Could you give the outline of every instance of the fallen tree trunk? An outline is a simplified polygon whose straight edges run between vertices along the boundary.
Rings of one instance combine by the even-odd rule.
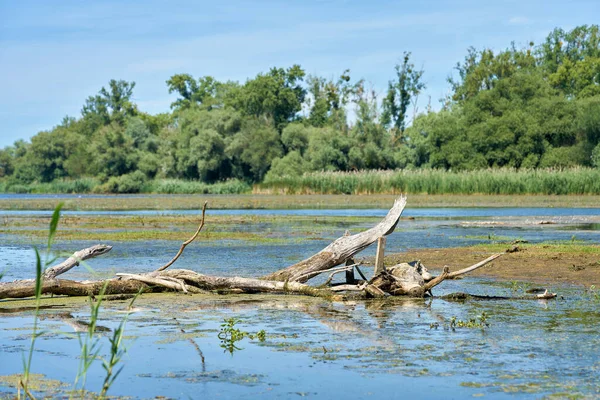
[[[191,294],[211,292],[224,293],[268,293],[305,295],[329,298],[339,298],[341,292],[358,298],[397,296],[424,297],[431,294],[431,289],[445,280],[467,273],[482,267],[504,253],[496,254],[470,267],[451,273],[446,266],[440,276],[434,278],[420,262],[398,264],[380,272],[368,280],[353,260],[353,256],[381,238],[393,232],[406,204],[406,197],[401,196],[396,201],[383,220],[372,228],[354,235],[343,235],[318,253],[300,262],[261,278],[208,276],[189,270],[179,269],[167,270],[178,258],[187,246],[197,237],[204,226],[206,203],[203,208],[200,226],[191,238],[184,242],[175,257],[169,262],[153,271],[141,274],[119,273],[112,279],[81,282],[56,278],[77,265],[83,260],[104,254],[111,250],[111,246],[99,245],[76,252],[64,262],[48,269],[41,276],[43,294],[78,296],[130,294],[146,292],[178,291]],[[30,297],[35,296],[35,279],[0,283],[0,299]],[[310,279],[327,272],[332,273],[323,287],[315,287],[304,284]],[[346,272],[346,284],[331,284],[333,276],[339,272]],[[353,272],[355,268],[362,280],[355,280]],[[333,268],[345,262],[345,267]]]
[[[358,234],[339,238],[321,251],[309,258],[282,270],[277,271],[264,277],[267,280],[306,282],[309,278],[310,274],[326,270],[341,264],[376,241],[380,237],[385,236],[393,232],[397,224],[406,204],[406,197],[402,196],[396,200],[386,216],[381,222],[374,227]]]

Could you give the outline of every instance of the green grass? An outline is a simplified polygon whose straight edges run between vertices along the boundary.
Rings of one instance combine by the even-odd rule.
[[[251,193],[320,194],[397,194],[402,193],[439,195],[444,194],[533,195],[600,195],[600,169],[578,167],[570,169],[491,169],[471,171],[451,171],[427,169],[417,170],[377,170],[350,172],[321,172],[307,173],[299,177],[274,177],[252,187],[247,183],[236,179],[210,184],[199,181],[191,181],[176,179],[160,179],[147,181],[135,187],[134,192],[161,194],[213,194],[222,195]],[[112,186],[104,184],[94,178],[83,178],[74,180],[58,180],[48,183],[15,184],[8,181],[0,182],[0,192],[9,193],[106,193]]]
[[[78,336],[81,352],[80,363],[73,387],[73,394],[77,393],[83,398],[86,394],[85,385],[86,377],[89,369],[96,360],[100,360],[106,372],[103,384],[97,398],[105,398],[108,391],[120,373],[123,367],[122,363],[126,350],[123,344],[124,333],[128,315],[124,317],[109,339],[110,349],[108,358],[100,356],[100,339],[96,337],[96,325],[106,285],[106,282],[95,302],[90,296],[89,301],[91,306],[90,321],[85,337]],[[51,258],[51,250],[57,235],[57,230],[60,218],[60,214],[63,204],[59,203],[55,208],[47,232],[47,245],[44,262],[38,249],[34,247],[36,257],[35,292],[35,306],[33,326],[28,351],[23,353],[23,372],[19,377],[16,383],[17,389],[17,398],[20,399],[22,389],[26,398],[35,399],[34,389],[43,387],[37,385],[33,385],[31,381],[33,376],[32,372],[33,357],[37,339],[46,333],[39,330],[40,308],[44,282],[43,271],[56,261],[56,257]],[[132,307],[134,302],[141,293],[141,291],[130,300],[128,311]],[[35,378],[42,376],[38,374]]]
[[[472,194],[519,195],[535,194],[552,195],[583,194],[600,194],[600,169],[581,168],[563,170],[551,169],[524,170],[506,169],[492,169],[458,172],[428,169],[422,170],[414,170],[339,172],[322,172],[305,174],[299,177],[285,177],[269,179],[257,186],[258,191],[296,194],[360,194],[383,193],[395,194],[400,193],[423,194]]]
[[[530,251],[528,254],[554,254],[558,253],[575,254],[600,254],[600,245],[577,241],[548,241],[535,244],[524,243],[518,245],[519,248]],[[503,252],[512,245],[509,243],[482,243],[471,247],[491,252]]]

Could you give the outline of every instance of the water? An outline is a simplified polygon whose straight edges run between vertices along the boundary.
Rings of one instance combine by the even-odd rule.
[[[403,217],[414,217],[459,219],[477,217],[540,217],[544,216],[555,217],[600,216],[600,208],[417,208],[413,209],[406,209],[403,213]],[[350,217],[384,217],[387,213],[388,209],[218,209],[208,211],[212,215],[237,215],[260,216],[272,215],[279,216]],[[201,215],[201,209],[191,210],[138,210],[82,211],[72,210],[62,211],[62,215],[68,216],[73,215],[81,216],[86,215],[138,215],[142,216],[181,215]],[[53,210],[0,210],[0,216],[24,215],[41,216],[52,216]]]
[[[448,302],[441,299],[386,302],[334,302],[289,296],[227,296],[143,295],[137,302],[127,324],[125,367],[108,394],[141,398],[164,396],[179,398],[277,398],[306,397],[319,398],[410,397],[438,399],[474,397],[497,398],[538,398],[550,395],[600,397],[600,299],[576,287],[556,286],[561,297],[551,301],[473,301],[462,303]],[[263,236],[283,239],[270,244],[239,240],[199,242],[189,246],[176,266],[214,275],[260,276],[312,255],[349,228],[354,233],[373,225],[387,210],[223,210],[210,213],[225,215],[289,215],[289,223],[232,224],[228,229],[260,232]],[[598,209],[537,209],[407,209],[403,216],[395,232],[388,237],[386,252],[400,252],[412,248],[464,246],[485,241],[488,235],[532,241],[577,239],[597,243],[599,238]],[[69,385],[57,389],[59,393],[72,386],[78,367],[80,348],[74,329],[89,320],[89,306],[84,299],[53,299],[52,307],[41,311],[40,329],[46,332],[37,342],[32,371]],[[174,241],[118,242],[110,253],[89,262],[99,276],[111,276],[115,271],[140,272],[153,269],[172,258],[179,244]],[[15,302],[0,302],[0,395],[15,393],[4,377],[22,372],[22,353],[28,349],[33,321],[33,311],[10,312]],[[0,234],[0,273],[5,272],[3,280],[32,277],[34,254],[26,238]],[[463,280],[445,282],[435,290],[436,296],[458,291],[477,294],[504,295],[523,294],[504,282],[469,277]],[[246,338],[236,344],[241,350],[225,352],[217,335],[225,318],[239,318],[238,328],[252,333],[264,329],[267,334],[265,342]],[[98,324],[108,330],[100,336],[103,356],[108,355],[108,337],[123,318],[128,302],[106,302]],[[485,312],[488,316],[489,328],[448,328],[451,317],[466,321]],[[97,392],[103,383],[103,370],[98,362],[88,373],[87,388]],[[70,252],[94,243],[88,241],[60,242],[54,250]],[[329,216],[368,216],[345,224],[326,225]],[[82,267],[68,272],[70,279],[88,279],[93,275]],[[146,215],[155,211],[134,211],[126,215]],[[308,240],[304,239],[311,230],[317,232]],[[203,364],[196,345],[206,359]],[[50,388],[45,393],[57,396]]]
[[[300,396],[323,398],[378,396],[411,396],[435,399],[460,398],[483,395],[487,398],[509,398],[517,394],[526,399],[557,393],[600,395],[598,384],[600,338],[596,331],[599,318],[598,305],[571,289],[561,289],[565,300],[452,303],[437,299],[426,301],[337,303],[291,297],[235,297],[222,299],[179,296],[174,300],[165,296],[143,297],[137,302],[137,311],[130,315],[127,330],[125,369],[109,393],[147,398],[161,395],[180,398],[252,397],[285,398]],[[86,321],[89,315],[84,308],[70,306],[42,312],[41,329],[47,332],[38,340],[32,369],[56,380],[72,383],[77,367],[79,348],[73,332],[74,321]],[[0,375],[18,374],[21,370],[21,353],[27,349],[33,313],[25,312],[0,318],[0,336],[3,344]],[[266,341],[245,339],[235,344],[241,349],[231,354],[220,347],[218,335],[222,320],[232,317],[240,318],[237,328],[252,332],[267,331]],[[126,304],[108,303],[102,313],[99,326],[114,330],[122,318]],[[447,328],[451,317],[467,320],[483,312],[489,315],[489,328]],[[485,287],[485,293],[507,293],[507,289],[492,282],[478,281],[465,283],[468,288]],[[88,389],[99,390],[103,377],[102,369],[97,365],[87,374]],[[104,355],[107,351],[106,339],[110,332],[102,336]],[[201,350],[206,360],[203,364],[195,346]]]

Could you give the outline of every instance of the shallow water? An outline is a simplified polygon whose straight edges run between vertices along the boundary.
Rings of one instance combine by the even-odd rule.
[[[264,213],[265,222],[257,217],[238,222],[228,222],[224,227],[211,225],[208,229],[250,233],[271,241],[266,243],[249,240],[220,240],[198,241],[187,247],[185,253],[178,261],[178,266],[209,274],[227,275],[262,276],[312,255],[348,230],[353,233],[369,228],[379,220],[380,216],[365,216],[365,210],[210,210],[211,215],[218,215],[222,218],[244,215],[253,216]],[[480,243],[520,240],[532,242],[575,240],[593,243],[600,242],[600,209],[574,209],[540,208],[525,212],[521,209],[407,209],[395,230],[387,239],[386,253],[397,253],[416,248],[441,248],[467,246]],[[131,272],[141,272],[170,261],[180,244],[169,240],[147,241],[104,241],[114,246],[111,252],[99,258],[89,261],[89,265],[104,277],[124,268]],[[6,280],[29,277],[31,272],[23,269],[23,265],[34,265],[34,255],[30,238],[0,234],[0,273],[4,272]],[[54,248],[58,252],[68,253],[98,243],[95,241],[58,242]],[[88,279],[91,275],[85,268],[68,272],[73,279]],[[161,229],[172,230],[174,238],[182,238],[181,231],[159,223]],[[124,214],[141,216],[155,211],[129,211]],[[359,256],[373,256],[375,249],[370,247]],[[343,213],[352,219],[348,222],[338,222]],[[373,210],[372,214],[385,215],[386,210]],[[91,217],[98,212],[83,212],[79,214]],[[24,211],[22,218],[39,213]],[[40,239],[36,244],[40,248],[44,248],[44,241]],[[336,223],[327,218],[337,218]],[[121,213],[111,213],[117,217]],[[68,217],[69,211],[62,214]]]
[[[600,334],[600,300],[579,288],[561,286],[552,288],[563,296],[555,301],[472,301],[460,304],[446,301],[335,302],[288,296],[248,296],[214,297],[174,295],[143,296],[135,303],[136,311],[130,315],[126,330],[128,351],[122,372],[109,393],[114,395],[152,398],[159,395],[179,398],[288,397],[339,398],[379,397],[460,398],[475,396],[538,398],[552,394],[600,397]],[[531,241],[579,239],[598,243],[598,210],[592,209],[423,209],[406,211],[397,229],[387,240],[386,252],[398,252],[411,248],[461,246],[485,241],[487,236]],[[290,223],[246,223],[231,227],[282,240],[268,244],[241,240],[196,242],[188,247],[176,266],[209,274],[260,276],[310,256],[348,229],[354,233],[373,225],[387,210],[372,210],[371,216],[345,224],[326,225],[328,215],[365,216],[365,210],[303,210],[267,211],[229,210],[220,212],[290,216]],[[41,329],[47,332],[37,341],[32,370],[72,386],[77,370],[80,347],[73,330],[90,318],[86,299],[53,300],[54,307],[42,311]],[[88,263],[99,276],[110,276],[117,271],[139,272],[150,270],[170,259],[180,243],[172,241],[115,242],[113,251]],[[12,375],[22,372],[22,353],[28,348],[34,312],[8,313],[15,302],[0,302],[0,376]],[[34,254],[27,240],[15,235],[0,235],[0,272],[5,274],[4,280],[33,276]],[[446,282],[435,291],[436,296],[457,291],[489,295],[521,295],[526,284],[468,278]],[[242,349],[229,354],[220,345],[218,334],[224,318],[239,318],[238,328],[251,332],[267,331],[265,342],[246,338],[236,345]],[[106,302],[98,324],[113,331],[122,319],[128,302]],[[484,313],[489,315],[489,328],[448,328],[451,317],[466,321]],[[99,363],[89,371],[87,389],[99,391],[104,373]],[[85,241],[58,242],[55,252],[71,252],[94,243]],[[94,275],[83,267],[68,272],[69,279],[86,279]],[[15,391],[0,377],[0,394]],[[102,334],[103,354],[107,354],[109,332]],[[195,346],[199,347],[206,359],[203,364]]]
[[[112,394],[148,398],[160,395],[180,398],[251,397],[287,398],[295,395],[322,398],[381,396],[411,396],[433,398],[484,396],[488,398],[520,397],[535,398],[558,393],[600,396],[597,380],[600,366],[600,337],[597,332],[600,315],[597,303],[573,289],[560,288],[564,298],[553,301],[517,301],[452,303],[437,299],[427,301],[335,303],[287,296],[218,298],[197,296],[142,296],[137,302],[135,312],[128,317],[126,345],[128,349],[124,370],[111,389]],[[89,315],[84,304],[43,310],[40,328],[47,332],[37,341],[33,369],[55,380],[71,383],[77,370],[79,346],[73,332],[74,321],[86,321]],[[21,354],[26,350],[32,323],[32,312],[0,316],[0,338],[3,344],[0,375],[18,374],[22,369]],[[245,339],[235,344],[240,348],[231,354],[220,347],[219,332],[222,320],[233,317],[241,319],[236,327],[249,332],[266,331],[266,341]],[[496,283],[472,280],[452,284],[437,294],[457,289],[474,291],[478,288],[488,294],[510,294],[511,290]],[[124,302],[105,303],[99,326],[114,330],[123,317]],[[450,317],[466,320],[479,316],[483,312],[489,315],[487,328],[449,328]],[[98,391],[102,383],[103,371],[97,364],[87,375],[87,389]],[[108,332],[101,337],[106,355]],[[203,363],[196,345],[206,359]]]

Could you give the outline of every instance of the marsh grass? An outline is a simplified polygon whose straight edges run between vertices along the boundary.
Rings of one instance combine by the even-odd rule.
[[[210,184],[198,181],[190,181],[171,179],[165,179],[151,182],[143,188],[143,193],[170,194],[213,194],[217,195],[228,194],[236,194],[249,193],[252,188],[249,184],[239,180],[233,179],[221,182]]]
[[[529,244],[519,244],[519,248],[529,251],[533,255],[555,254],[559,253],[564,254],[600,254],[600,245],[583,242],[559,241],[546,241],[541,243]],[[473,246],[473,248],[479,249],[492,252],[498,252],[505,251],[509,247],[510,243],[493,242],[495,243],[484,243]]]
[[[43,267],[41,256],[39,251],[35,246],[34,248],[36,259],[35,292],[35,304],[34,321],[28,354],[23,356],[23,373],[18,385],[17,392],[17,397],[20,398],[20,389],[22,389],[27,397],[34,398],[29,387],[30,373],[33,360],[33,355],[37,338],[45,333],[42,331],[38,331],[38,326],[40,311],[40,307],[43,284],[43,268],[47,267],[56,260],[50,257],[52,244],[54,240],[60,217],[60,211],[63,203],[59,203],[56,207],[54,211],[49,225],[47,246],[45,254],[45,261]]]
[[[322,172],[308,173],[298,177],[276,177],[266,180],[257,186],[257,191],[296,194],[397,194],[401,193],[418,194],[481,194],[514,195],[533,194],[556,195],[579,194],[600,194],[600,169],[585,168],[581,167],[570,169],[491,169],[471,171],[451,171],[431,169],[413,170],[377,170],[350,172]]]
[[[106,373],[98,398],[105,398],[106,394],[122,370],[123,365],[119,366],[126,351],[123,342],[125,328],[128,318],[128,314],[122,319],[109,340],[110,346],[110,352],[108,358],[100,358],[101,343],[99,338],[95,336],[102,301],[106,288],[105,283],[95,302],[93,296],[89,299],[91,307],[90,320],[87,331],[84,337],[78,336],[79,343],[81,350],[80,363],[73,387],[73,393],[79,393],[82,397],[86,394],[85,385],[88,370],[95,360],[101,359]],[[35,304],[34,319],[29,349],[27,355],[23,354],[23,373],[17,382],[17,398],[21,399],[21,388],[25,396],[31,399],[36,399],[31,389],[30,381],[32,376],[31,371],[36,342],[45,332],[39,330],[39,324],[41,305],[41,298],[43,290],[43,271],[57,260],[57,256],[51,257],[51,249],[56,237],[60,214],[63,205],[61,202],[54,210],[47,233],[48,238],[44,261],[38,249],[34,247],[36,259],[35,292]],[[129,311],[141,292],[138,292],[130,301],[128,308]],[[94,272],[86,263],[80,261],[89,271]]]

